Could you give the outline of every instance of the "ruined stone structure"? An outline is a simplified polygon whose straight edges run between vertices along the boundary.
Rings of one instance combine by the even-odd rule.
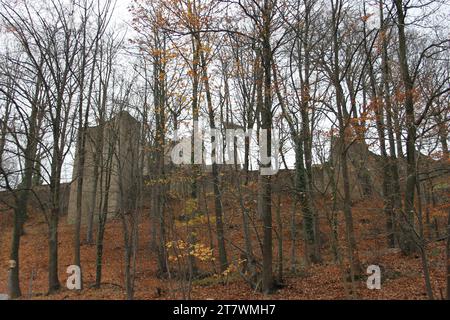
[[[153,168],[148,153],[143,159],[141,151],[145,149],[146,144],[141,141],[140,134],[141,124],[126,112],[121,112],[102,127],[93,127],[88,129],[86,145],[85,162],[83,177],[82,212],[82,219],[84,223],[91,212],[94,216],[94,222],[104,204],[106,192],[109,191],[109,198],[107,206],[108,217],[115,217],[118,212],[130,210],[134,207],[139,184],[152,179]],[[347,150],[349,175],[352,201],[358,201],[365,198],[381,196],[382,192],[383,163],[380,156],[370,151],[368,146],[363,142],[356,141],[349,146]],[[343,196],[343,181],[341,169],[339,140],[335,140],[332,144],[330,159],[322,165],[313,165],[312,170],[314,188],[313,192],[324,195],[332,193],[331,181],[335,181],[339,196]],[[192,181],[183,177],[188,177],[192,169],[190,165],[174,166],[170,160],[170,152],[173,143],[167,142],[165,156],[166,175],[170,182],[169,189],[172,193],[186,196],[192,192]],[[272,177],[274,192],[287,192],[294,189],[295,177],[295,170],[281,170],[278,174]],[[423,162],[426,166],[421,165],[421,171],[420,180],[424,180],[427,173],[432,172],[437,177],[441,176],[448,177],[449,166],[422,155]],[[79,179],[77,177],[79,156],[77,151],[73,173],[74,181],[71,186],[68,210],[68,222],[73,223],[76,217],[77,189]],[[234,185],[234,179],[239,175],[233,167],[224,165],[220,167],[222,182]],[[212,192],[213,188],[210,170],[206,164],[199,168],[205,183],[203,192]],[[401,178],[405,175],[405,160],[400,158],[398,162]],[[259,175],[258,171],[253,171],[248,174],[251,181],[257,181]],[[144,188],[144,198],[150,198],[151,188]],[[109,173],[111,176],[110,189],[106,187]],[[401,188],[405,184],[401,181]]]
[[[95,221],[106,200],[105,196],[108,192],[107,212],[109,217],[115,217],[120,210],[129,211],[134,205],[138,183],[142,178],[142,173],[140,157],[140,123],[128,113],[122,111],[111,120],[102,126],[88,128],[85,149],[85,161],[83,173],[82,204],[82,221],[86,222],[88,215],[92,213]],[[73,182],[71,186],[68,210],[68,223],[75,223],[77,209],[77,192],[79,179],[78,174],[79,151],[77,149],[73,171]],[[110,176],[110,186],[107,185]]]

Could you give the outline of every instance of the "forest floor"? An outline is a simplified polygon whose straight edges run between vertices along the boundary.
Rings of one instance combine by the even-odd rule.
[[[20,261],[21,288],[25,299],[108,299],[113,300],[126,298],[124,287],[124,251],[121,221],[109,220],[105,236],[102,285],[99,290],[92,287],[95,280],[95,268],[96,250],[95,245],[82,245],[82,261],[85,290],[78,292],[69,291],[64,287],[67,279],[66,269],[73,261],[73,226],[67,224],[65,217],[61,219],[59,231],[59,275],[62,287],[58,294],[47,295],[47,268],[48,262],[47,225],[38,215],[27,222],[21,244]],[[360,259],[365,269],[368,265],[379,265],[382,270],[382,290],[368,290],[366,284],[367,274],[357,281],[357,298],[362,299],[427,299],[422,271],[421,259],[417,254],[406,258],[398,250],[388,249],[382,232],[385,221],[380,208],[373,208],[374,201],[367,201],[354,206],[353,211]],[[282,201],[281,212],[283,224],[283,255],[284,287],[268,298],[272,299],[295,300],[348,299],[344,284],[342,268],[334,262],[329,247],[326,218],[321,227],[323,234],[323,264],[305,267],[302,263],[302,241],[296,244],[296,257],[300,261],[297,273],[290,271],[291,260],[290,205],[288,200]],[[183,297],[177,280],[158,279],[156,259],[149,248],[150,238],[150,221],[145,219],[140,225],[135,292],[135,299],[175,299]],[[232,273],[226,279],[222,276],[213,276],[193,282],[190,299],[264,300],[265,296],[254,290],[236,272]],[[445,241],[429,243],[427,250],[434,294],[437,299],[441,299],[441,292],[445,292]],[[226,237],[235,245],[227,247],[230,261],[238,261],[240,252],[235,247],[242,246],[242,232],[238,212],[226,212]],[[11,231],[5,218],[0,225],[0,293],[7,293],[7,268]],[[199,241],[205,244],[210,242],[206,226],[198,226]],[[345,252],[344,224],[341,215],[339,219],[340,247],[341,251]],[[278,229],[274,234],[274,273],[277,272]],[[211,272],[217,268],[213,262],[198,265],[204,272]],[[255,236],[254,241],[255,249],[257,240]]]

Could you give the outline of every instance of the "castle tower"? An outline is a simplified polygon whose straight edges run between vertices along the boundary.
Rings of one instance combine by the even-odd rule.
[[[103,133],[100,126],[88,128],[85,147],[85,161],[83,173],[82,204],[82,222],[85,223],[90,213],[93,213],[95,223],[105,200],[105,195],[108,190],[109,196],[107,207],[108,217],[115,217],[121,209],[126,211],[132,209],[134,205],[139,180],[142,179],[142,171],[140,167],[140,123],[127,112],[122,111],[103,126]],[[68,223],[74,223],[76,218],[78,186],[79,178],[77,178],[78,172],[79,150],[76,150],[75,161],[73,171],[73,183],[71,184],[68,211]],[[107,190],[107,183],[110,174],[110,186]]]

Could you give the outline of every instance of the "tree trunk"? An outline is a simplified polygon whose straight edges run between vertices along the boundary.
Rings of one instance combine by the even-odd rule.
[[[14,212],[14,217],[11,249],[10,258],[13,264],[10,266],[9,273],[8,284],[9,298],[14,299],[19,298],[21,295],[19,272],[20,264],[19,260],[19,256],[20,240],[22,232],[22,220],[24,215],[22,211],[16,208]]]
[[[93,244],[94,217],[96,212],[97,204],[97,191],[99,175],[99,161],[100,157],[98,156],[98,152],[103,149],[96,147],[102,143],[98,143],[95,147],[97,151],[94,155],[94,162],[93,187],[93,191],[89,200],[92,205],[88,213],[87,224],[87,229],[86,240],[87,244]]]
[[[60,285],[58,275],[58,228],[59,212],[59,208],[53,208],[50,219],[49,234],[49,293],[51,294],[56,292],[60,289]]]
[[[367,45],[367,37],[366,30],[364,27],[364,41],[366,52],[369,69],[368,71],[369,75],[371,90],[371,100],[374,107],[376,118],[376,125],[380,147],[382,162],[383,181],[382,186],[384,205],[384,212],[386,219],[386,225],[387,241],[388,247],[393,248],[395,247],[395,239],[394,222],[395,222],[392,198],[392,179],[390,167],[391,167],[389,156],[388,157],[386,146],[386,137],[384,117],[384,106],[382,98],[381,99],[382,93],[378,94],[377,86],[375,76],[375,71],[373,66],[372,55],[370,50]],[[381,19],[381,24],[383,27],[383,16],[382,12],[380,13]],[[383,9],[380,6],[380,12]],[[386,93],[387,96],[390,93]]]
[[[395,3],[397,10],[397,24],[399,36],[399,59],[402,82],[405,92],[405,122],[407,130],[407,174],[405,190],[405,210],[402,216],[401,227],[403,232],[400,244],[403,254],[410,254],[416,250],[413,237],[414,231],[414,212],[415,214],[414,204],[416,180],[416,152],[415,148],[416,134],[413,94],[413,82],[409,72],[407,47],[405,29],[405,16],[402,0],[396,0]]]
[[[276,213],[277,230],[278,248],[278,260],[277,265],[278,263],[277,274],[277,280],[278,284],[282,284],[283,282],[283,227],[281,215],[281,194],[278,194]]]
[[[213,183],[214,199],[215,205],[216,227],[219,253],[220,269],[222,273],[228,268],[228,264],[225,244],[223,220],[222,198],[220,190],[220,185],[219,174],[216,156],[217,155],[216,148],[213,146],[211,157],[213,160],[212,167]],[[204,52],[200,52],[203,80],[204,82],[206,94],[208,109],[209,121],[211,129],[216,130],[214,115],[214,110],[212,104],[212,99],[209,82],[209,77]],[[197,38],[198,46],[201,47],[200,39]],[[213,144],[217,144],[217,141],[212,141]],[[218,137],[214,137],[215,140]]]
[[[11,264],[9,272],[8,286],[9,296],[13,299],[17,298],[21,296],[19,273],[20,267],[19,255],[20,241],[24,226],[29,198],[33,182],[33,177],[36,159],[38,140],[39,123],[38,119],[39,113],[38,100],[40,92],[41,80],[38,76],[32,103],[32,111],[29,120],[29,131],[27,137],[27,144],[24,153],[24,168],[23,179],[19,187],[20,188],[18,196],[16,198],[16,205],[14,209],[14,216],[12,237],[10,257]],[[6,127],[1,129],[6,131]],[[0,152],[0,157],[3,155]]]
[[[295,151],[296,157],[296,169],[295,173],[296,179],[296,191],[298,200],[302,208],[304,229],[305,231],[305,256],[308,261],[315,263],[319,262],[319,257],[315,256],[317,251],[315,248],[316,244],[315,223],[311,207],[309,193],[307,183],[307,173],[304,166],[303,151],[303,142],[301,137],[297,137],[295,145],[296,147]]]
[[[346,228],[346,234],[348,245],[348,250],[351,267],[352,271],[354,274],[353,276],[359,275],[362,273],[362,269],[361,264],[359,260],[356,241],[354,231],[353,218],[351,206],[350,181],[348,170],[346,146],[344,137],[344,139],[341,139],[342,143],[341,148],[341,168],[343,177],[344,195],[344,213]],[[345,136],[345,132],[341,132],[341,136]]]
[[[266,176],[262,175],[262,169],[270,169],[272,165],[271,161],[266,165],[261,164],[259,182],[259,192],[261,193],[259,209],[261,210],[260,215],[262,218],[264,231],[263,234],[263,260],[262,283],[262,290],[264,294],[269,294],[273,292],[274,288],[272,265],[273,258],[272,235],[272,185],[271,176]],[[264,71],[264,101],[261,112],[262,129],[267,130],[267,157],[272,158],[272,60],[273,62],[271,43],[271,27],[272,1],[265,0],[262,14],[263,24],[263,28],[261,36],[262,44],[262,64]]]
[[[402,209],[402,204],[400,196],[400,187],[398,167],[397,163],[396,142],[394,132],[395,131],[393,123],[393,111],[390,90],[390,74],[388,50],[387,29],[387,23],[384,18],[383,6],[383,2],[380,0],[380,23],[382,26],[383,31],[382,44],[382,73],[383,91],[384,105],[386,113],[386,127],[388,135],[389,147],[390,151],[389,158],[389,167],[387,168],[390,172],[390,181],[391,185],[388,188],[390,196],[390,205],[392,206],[393,230],[394,234],[393,237],[395,242],[394,245],[398,244],[397,223],[397,217],[400,213]],[[388,244],[392,244],[392,239],[390,239]]]
[[[100,157],[102,158],[101,165],[101,173],[100,175],[101,187],[103,198],[100,205],[100,210],[98,218],[97,238],[96,243],[96,275],[95,286],[97,289],[101,287],[102,271],[103,266],[102,261],[103,257],[104,237],[108,213],[109,205],[109,196],[111,183],[112,167],[112,160],[115,147],[115,141],[108,141],[108,147],[106,156],[106,161],[103,161],[103,150]],[[103,125],[101,128],[102,132],[104,130]],[[105,136],[103,132],[102,137]],[[104,186],[104,192],[103,189],[103,184]]]

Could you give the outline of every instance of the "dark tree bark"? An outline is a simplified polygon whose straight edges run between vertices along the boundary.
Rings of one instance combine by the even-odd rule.
[[[38,118],[40,109],[39,104],[39,98],[42,87],[42,82],[39,76],[35,86],[33,97],[31,103],[32,108],[28,123],[27,140],[23,155],[24,159],[23,178],[15,197],[15,201],[13,227],[10,257],[11,264],[8,277],[8,288],[9,296],[13,299],[17,298],[21,296],[19,273],[20,267],[19,251],[20,247],[20,242],[27,213],[28,202],[33,184],[33,179],[38,142],[39,120]],[[8,94],[7,99],[13,98]],[[3,168],[1,167],[2,172],[3,174]]]
[[[220,268],[221,272],[223,272],[228,268],[228,264],[225,243],[223,219],[223,215],[222,198],[220,188],[220,183],[218,166],[216,157],[217,151],[213,146],[211,156],[213,160],[212,166],[213,186],[215,209],[217,239],[219,252]],[[208,110],[209,122],[211,129],[216,130],[214,110],[212,103],[212,98],[210,89],[209,78],[206,59],[203,50],[200,54],[203,80],[205,88]],[[197,38],[198,47],[201,47],[200,39]],[[218,141],[212,141],[213,144]]]
[[[391,216],[393,220],[392,230],[393,234],[389,235],[388,242],[389,246],[396,246],[398,242],[397,221],[402,208],[402,204],[400,196],[400,187],[396,148],[396,142],[394,132],[393,118],[392,114],[393,110],[390,89],[390,73],[388,49],[388,43],[387,32],[388,34],[387,22],[384,18],[383,3],[384,2],[380,1],[380,23],[382,27],[382,72],[382,88],[385,112],[386,112],[386,128],[388,137],[390,153],[389,154],[389,165],[386,169],[390,171],[390,185],[386,187],[390,197],[387,209],[388,209],[387,214]]]
[[[417,176],[416,167],[416,151],[415,146],[417,130],[415,120],[415,115],[413,95],[413,81],[409,71],[407,43],[405,29],[405,16],[403,0],[396,0],[395,4],[397,12],[398,44],[398,48],[400,71],[403,88],[405,92],[405,124],[407,131],[407,139],[406,143],[407,151],[407,173],[405,191],[405,210],[401,217],[401,222],[402,234],[400,244],[403,253],[408,254],[413,253],[416,249],[414,241],[414,216],[415,210],[414,206],[415,192],[415,188]]]
[[[384,211],[386,218],[387,243],[390,248],[395,247],[395,233],[394,229],[395,221],[392,197],[392,188],[391,163],[387,152],[385,124],[384,117],[385,117],[383,101],[378,91],[375,76],[375,72],[373,64],[372,47],[368,48],[366,26],[364,23],[364,44],[368,65],[368,74],[370,82],[371,92],[370,94],[376,117],[376,125],[382,160],[382,164],[383,180],[382,187],[384,206]],[[383,26],[383,18],[381,18],[381,23]],[[383,16],[381,12],[381,17]]]
[[[264,71],[264,93],[262,109],[260,110],[261,116],[261,127],[267,131],[267,157],[272,157],[272,119],[273,115],[272,104],[272,64],[273,58],[272,53],[271,40],[273,7],[274,3],[270,0],[264,0],[262,11],[262,28],[260,38],[262,48],[261,53],[262,64]],[[259,207],[261,211],[260,215],[262,218],[264,231],[263,232],[263,260],[262,283],[262,289],[264,294],[269,294],[273,292],[274,288],[272,265],[273,258],[272,229],[272,181],[271,176],[265,176],[260,173],[259,182],[259,191],[261,194]],[[272,165],[271,161],[266,165],[261,164],[261,171],[266,168],[270,169]]]
[[[351,141],[349,141],[353,135],[350,131],[350,123],[351,117],[346,108],[346,104],[343,87],[341,83],[342,79],[342,73],[340,65],[340,54],[339,27],[341,23],[342,16],[342,2],[336,1],[332,1],[332,16],[331,16],[333,28],[332,40],[333,56],[333,68],[331,76],[336,93],[336,112],[338,123],[339,136],[337,150],[339,157],[340,166],[342,174],[344,196],[343,199],[343,208],[345,221],[348,258],[350,262],[350,273],[353,284],[356,276],[362,273],[362,269],[358,254],[353,222],[351,193],[350,186],[350,180],[348,162],[348,148]]]

